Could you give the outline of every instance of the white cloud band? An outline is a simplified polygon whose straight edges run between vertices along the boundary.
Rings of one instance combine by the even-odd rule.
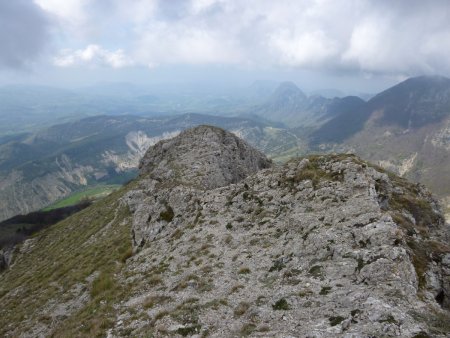
[[[450,13],[447,0],[436,0],[431,3],[417,0],[358,0],[350,1],[320,0],[195,0],[185,1],[131,0],[126,2],[115,0],[88,0],[63,2],[54,0],[35,0],[45,8],[84,31],[83,42],[87,47],[81,50],[62,51],[54,61],[58,66],[87,65],[102,65],[117,68],[131,65],[190,64],[237,64],[259,66],[282,66],[360,72],[411,74],[437,72],[450,73]],[[89,41],[98,41],[102,44],[115,45],[121,48],[112,51],[98,45],[92,45]]]
[[[108,66],[114,68],[120,68],[134,64],[125,54],[125,52],[121,49],[110,51],[103,48],[98,45],[92,44],[83,49],[74,50],[66,49],[61,51],[59,55],[54,58],[54,64],[60,67],[64,67],[84,65],[97,66]]]

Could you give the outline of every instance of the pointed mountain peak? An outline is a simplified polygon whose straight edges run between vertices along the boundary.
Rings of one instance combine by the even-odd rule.
[[[288,81],[280,83],[280,84],[275,91],[272,96],[272,98],[282,98],[295,97],[300,98],[307,99],[307,97],[300,89],[295,83]]]

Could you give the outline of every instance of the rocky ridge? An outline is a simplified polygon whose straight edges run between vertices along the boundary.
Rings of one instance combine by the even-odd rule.
[[[183,155],[185,150],[182,144],[191,144],[197,153],[208,152],[210,142],[192,143],[192,135],[208,135],[214,139],[225,132],[202,126],[148,151],[141,165],[148,177],[141,182],[139,189],[129,192],[124,198],[133,215],[134,246],[140,252],[127,268],[130,275],[139,271],[152,274],[163,266],[160,287],[130,300],[130,304],[154,297],[167,300],[146,312],[153,321],[155,332],[166,334],[189,329],[199,333],[207,331],[213,336],[231,336],[246,333],[257,336],[369,336],[411,336],[431,330],[428,323],[430,310],[437,315],[449,307],[450,249],[446,244],[449,232],[436,202],[422,186],[414,185],[372,167],[353,156],[324,156],[292,161],[281,167],[273,167],[221,188],[206,183],[200,188],[185,184],[161,185],[160,181],[151,178],[153,173],[161,171],[145,164],[153,162],[161,164],[160,149],[167,147],[167,153]],[[182,306],[188,312],[189,319],[182,320],[171,314]],[[207,177],[188,170],[190,182]],[[158,252],[165,252],[165,256],[154,261]],[[217,162],[211,165],[217,175]]]
[[[445,337],[450,334],[450,267],[449,226],[445,224],[439,205],[423,186],[411,183],[371,165],[352,155],[324,155],[292,160],[281,166],[275,166],[261,154],[233,135],[218,128],[202,126],[182,133],[173,139],[162,141],[149,149],[142,161],[140,178],[102,202],[83,211],[76,222],[65,221],[23,246],[11,268],[0,276],[0,299],[7,307],[19,292],[25,295],[24,315],[12,325],[11,313],[0,309],[0,334],[7,336],[63,335],[71,331],[83,336],[104,335],[111,337],[135,336],[258,337]],[[48,257],[49,239],[57,234],[65,237],[64,243],[79,242],[72,245],[74,266],[49,269],[46,279],[54,288],[48,301],[28,300],[35,290],[30,287],[30,268],[20,275],[24,283],[18,284],[18,273],[33,256]],[[131,233],[132,254],[116,258],[112,243],[120,247],[125,244],[124,231]],[[65,269],[78,278],[73,286],[58,272]],[[33,268],[42,275],[49,264],[40,267],[38,262]],[[72,238],[68,227],[84,233]],[[92,267],[82,273],[85,259]],[[55,257],[52,266],[58,267],[60,255]],[[108,242],[104,255],[98,247]],[[90,259],[86,252],[92,252],[96,260]],[[45,321],[35,313],[43,313]]]

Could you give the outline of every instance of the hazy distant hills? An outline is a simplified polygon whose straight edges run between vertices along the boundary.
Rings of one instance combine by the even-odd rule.
[[[450,79],[439,77],[419,77],[409,79],[376,95],[367,102],[356,96],[338,97],[332,99],[319,96],[307,96],[292,82],[277,83],[258,81],[234,98],[224,95],[187,96],[183,102],[179,96],[172,99],[183,107],[196,107],[201,111],[209,111],[209,107],[222,107],[211,110],[215,115],[197,114],[185,114],[173,115],[173,110],[162,117],[120,115],[96,116],[57,125],[38,132],[0,136],[0,201],[7,201],[0,215],[0,219],[19,213],[37,209],[82,187],[100,183],[122,182],[132,176],[139,159],[148,147],[162,138],[171,137],[183,129],[202,124],[214,125],[230,130],[279,162],[294,156],[320,152],[352,152],[410,179],[424,183],[443,199],[450,197]],[[90,89],[92,94],[98,93],[97,100],[106,99],[105,93],[117,92],[118,97],[126,97],[162,107],[168,103],[170,95],[160,90],[160,96],[147,95],[141,87],[126,91],[126,84],[110,88]],[[70,107],[71,93],[61,92],[61,98],[47,94],[55,100],[67,100]],[[124,103],[111,110],[119,112]],[[24,101],[24,105],[34,106],[31,101]],[[151,115],[151,110],[144,114]]]
[[[352,96],[340,98],[338,97],[332,98],[328,98],[318,95],[308,96],[304,93],[292,82],[282,82],[270,96],[266,102],[254,108],[254,113],[269,120],[282,122],[291,127],[312,127],[316,128],[332,118],[357,110],[364,105],[365,101],[358,97]]]
[[[363,129],[369,119],[377,119],[377,126],[396,126],[405,129],[416,129],[432,123],[438,122],[449,116],[450,112],[450,79],[442,77],[435,77],[423,76],[409,79],[397,85],[382,92],[374,97],[366,103],[343,112],[323,125],[323,126],[314,132],[311,137],[312,143],[319,143],[330,142],[339,143],[351,137],[358,132]]]
[[[202,124],[215,125],[232,131],[268,153],[279,153],[297,146],[297,138],[286,130],[273,127],[267,123],[245,118],[212,116],[196,114],[186,114],[178,116],[153,118],[133,116],[96,116],[51,127],[31,135],[22,137],[0,145],[0,204],[5,207],[0,208],[0,220],[17,214],[36,210],[83,187],[104,183],[121,183],[133,177],[140,159],[149,146],[164,138],[173,137],[186,128]]]
[[[193,112],[214,115],[236,115],[242,113],[248,113],[249,108],[265,100],[273,91],[277,83],[259,81],[243,90],[239,88],[222,90],[221,89],[196,87],[188,88],[182,86],[178,87],[133,85],[128,83],[100,84],[82,88],[70,89],[62,89],[42,86],[14,85],[0,87],[0,144],[4,136],[10,136],[18,133],[33,132],[55,124],[78,120],[84,117],[99,115],[136,115],[149,117],[164,115],[176,115]]]
[[[248,87],[236,88],[222,88],[191,86],[147,86],[124,83],[104,83],[82,88],[64,89],[43,86],[15,85],[0,87],[0,143],[3,143],[3,138],[12,136],[18,133],[30,133],[55,124],[78,120],[84,117],[100,115],[136,115],[150,117],[165,115],[177,115],[187,113],[197,113],[222,116],[257,115],[268,120],[282,122],[288,125],[319,125],[324,122],[330,105],[334,101],[318,95],[307,96],[292,82],[257,81]],[[321,122],[316,121],[321,118]]]

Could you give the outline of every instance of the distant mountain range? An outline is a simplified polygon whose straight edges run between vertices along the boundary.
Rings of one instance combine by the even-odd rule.
[[[329,98],[318,96],[307,96],[293,83],[256,82],[241,94],[242,101],[234,99],[235,114],[241,113],[238,117],[227,117],[202,114],[186,114],[158,117],[145,117],[120,115],[91,117],[50,127],[38,132],[0,136],[0,202],[7,207],[0,209],[0,219],[40,208],[81,188],[101,183],[121,183],[134,176],[138,161],[147,148],[162,138],[171,137],[186,128],[202,124],[210,124],[230,130],[270,156],[277,161],[283,161],[295,156],[321,152],[352,152],[401,175],[425,184],[441,197],[450,210],[450,112],[450,78],[423,76],[409,79],[376,95],[367,102],[356,96]],[[210,104],[225,107],[231,102],[226,98],[211,97],[204,97],[203,103],[210,100]],[[139,91],[143,101],[156,99],[144,95]]]
[[[450,140],[450,79],[438,76],[422,76],[409,79],[378,94],[366,102],[358,97],[347,97],[328,99],[321,97],[307,96],[292,83],[282,83],[267,101],[256,109],[256,113],[268,120],[280,121],[289,126],[289,130],[299,138],[302,148],[285,152],[290,155],[323,152],[352,152],[414,181],[424,183],[442,198],[450,217]]]
[[[424,76],[409,79],[397,85],[382,92],[371,99],[366,103],[352,109],[348,109],[326,123],[312,134],[311,139],[313,144],[328,142],[339,143],[351,137],[364,128],[369,119],[377,119],[376,125],[380,127],[396,126],[403,129],[417,129],[426,125],[443,121],[450,113],[450,79],[442,77],[431,77]]]
[[[254,108],[255,114],[269,120],[282,122],[291,127],[311,127],[315,128],[330,120],[336,116],[357,110],[365,104],[365,101],[360,98],[355,96],[327,98],[319,95],[308,96],[304,93],[292,82],[283,82],[275,90],[266,102]]]

